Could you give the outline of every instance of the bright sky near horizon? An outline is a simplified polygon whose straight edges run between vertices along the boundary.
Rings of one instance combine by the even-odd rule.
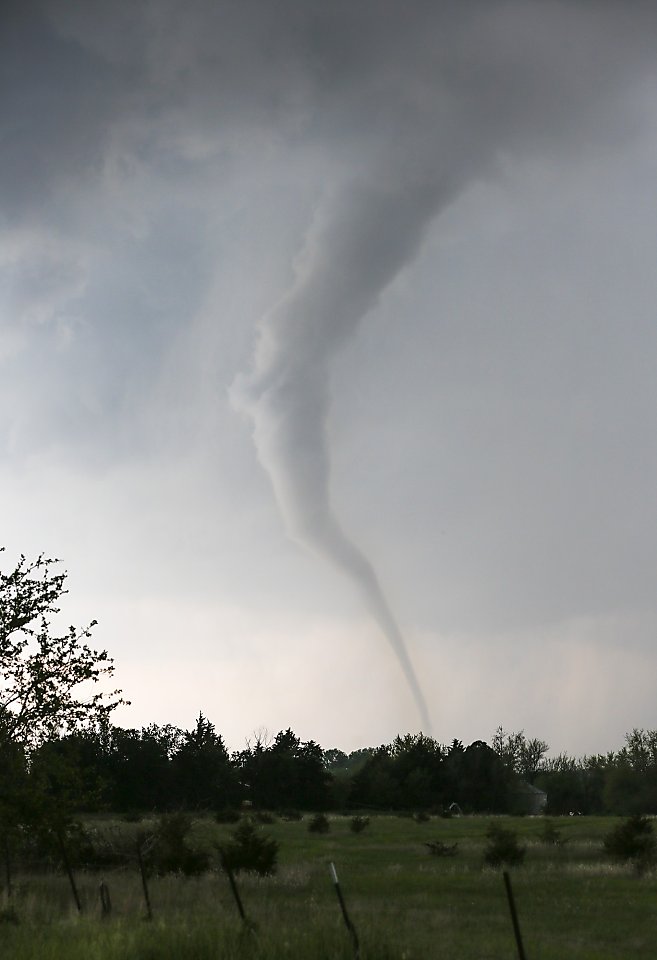
[[[125,726],[170,722],[189,728],[201,709],[235,749],[256,731],[292,727],[300,737],[348,750],[380,743],[421,726],[411,673],[417,676],[438,741],[489,739],[499,723],[574,754],[618,748],[631,727],[657,727],[657,442],[657,269],[657,6],[643,0],[444,0],[191,0],[5,0],[0,18],[0,490],[3,566],[22,553],[58,555],[70,573],[64,616],[74,623],[98,619],[94,640],[116,660],[116,679],[133,705],[115,716]],[[367,560],[402,633],[412,668],[389,631]]]

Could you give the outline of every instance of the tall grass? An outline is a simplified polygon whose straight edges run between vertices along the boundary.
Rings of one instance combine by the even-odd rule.
[[[305,823],[276,822],[264,829],[280,843],[279,868],[274,878],[240,874],[238,881],[247,916],[256,928],[253,933],[240,922],[226,877],[217,868],[199,878],[153,877],[150,882],[154,921],[146,922],[141,882],[135,866],[104,872],[111,893],[113,913],[101,920],[98,872],[77,872],[84,911],[79,916],[64,876],[54,872],[17,876],[13,904],[20,923],[0,923],[0,956],[20,960],[144,960],[224,958],[228,960],[273,960],[299,958],[342,960],[354,956],[331,884],[328,861],[335,861],[349,912],[359,936],[362,960],[406,960],[446,956],[453,960],[506,960],[514,956],[514,942],[501,872],[482,866],[489,818],[432,819],[422,824],[407,818],[373,817],[368,830],[353,834],[349,818],[333,817],[329,834],[309,834]],[[525,864],[513,871],[513,887],[527,955],[533,960],[618,960],[653,958],[657,918],[657,878],[653,872],[638,878],[631,867],[615,865],[605,856],[601,839],[615,821],[608,818],[567,818],[554,822],[567,843],[553,846],[542,841],[542,820],[498,818],[517,832],[527,851]],[[207,847],[228,837],[231,828],[200,817],[194,824],[194,842]],[[459,845],[454,858],[431,857],[424,844],[432,839]],[[106,830],[111,824],[96,822],[96,830]]]

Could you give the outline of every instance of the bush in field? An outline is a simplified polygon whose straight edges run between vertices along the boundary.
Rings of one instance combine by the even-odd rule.
[[[95,827],[87,827],[89,846],[83,853],[81,865],[88,869],[102,869],[127,865],[132,862],[134,854],[134,841],[131,833],[116,827],[99,828]]]
[[[240,819],[241,815],[239,811],[233,808],[222,808],[224,809],[217,810],[215,814],[215,821],[220,824],[233,823],[237,823]]]
[[[33,866],[45,867],[59,865],[66,861],[73,867],[95,865],[95,852],[92,838],[81,822],[73,819],[48,818],[43,812],[43,819],[35,821],[22,831],[15,849],[21,859]]]
[[[244,819],[232,833],[232,841],[218,848],[222,865],[235,873],[242,871],[254,872],[262,876],[275,874],[276,869],[279,845],[275,840],[259,832],[252,821]]]
[[[330,824],[328,819],[325,815],[320,813],[312,817],[308,824],[308,831],[315,833],[320,833],[324,834],[329,832],[330,828]]]
[[[425,842],[425,846],[428,848],[430,855],[440,857],[452,857],[456,855],[458,846],[458,843],[450,844],[445,844],[443,841],[437,840]]]
[[[417,823],[424,823],[430,821],[430,816],[428,812],[424,811],[418,811],[413,814],[413,820]]]
[[[255,820],[259,823],[265,825],[269,825],[274,824],[276,820],[275,816],[271,813],[267,811],[258,811],[254,816]]]
[[[604,838],[604,849],[608,855],[622,862],[632,862],[638,872],[642,872],[657,861],[657,844],[650,820],[646,817],[636,815],[631,817],[610,831]]]
[[[197,876],[207,870],[209,865],[209,857],[205,852],[191,848],[188,843],[188,838],[192,825],[192,818],[183,812],[176,812],[161,817],[154,833],[149,858],[154,869],[158,874],[181,873],[187,876]]]
[[[285,821],[292,822],[296,822],[301,821],[303,817],[301,812],[295,809],[286,809],[280,811],[279,816]]]
[[[365,830],[369,825],[370,821],[369,817],[365,817],[357,815],[351,819],[350,826],[350,830],[354,833],[359,833]]]
[[[139,811],[133,810],[127,810],[123,815],[121,819],[127,823],[140,823],[143,819],[143,815]]]
[[[567,839],[562,837],[561,833],[556,827],[552,820],[546,819],[543,824],[543,827],[540,835],[540,839],[546,846],[561,847],[567,843]]]
[[[514,866],[522,864],[527,850],[523,847],[519,846],[516,832],[506,828],[496,823],[491,823],[486,832],[488,843],[484,853],[484,860],[487,865],[497,867],[505,865]]]

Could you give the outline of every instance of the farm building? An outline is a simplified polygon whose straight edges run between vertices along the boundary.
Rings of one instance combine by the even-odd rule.
[[[539,815],[544,813],[547,803],[547,793],[539,789],[533,785],[525,781],[520,781],[517,788],[516,798],[517,802],[518,812],[530,815]]]

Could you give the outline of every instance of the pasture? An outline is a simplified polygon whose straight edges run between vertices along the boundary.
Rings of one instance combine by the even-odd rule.
[[[409,817],[376,816],[362,833],[351,833],[349,816],[331,816],[329,833],[316,835],[307,830],[308,821],[271,823],[261,829],[280,843],[278,870],[273,878],[242,874],[236,879],[252,930],[240,921],[226,875],[217,867],[195,879],[178,876],[151,877],[149,885],[154,918],[147,922],[140,876],[136,866],[76,872],[84,910],[78,914],[65,875],[58,871],[16,874],[10,907],[5,897],[0,934],[0,956],[21,960],[193,960],[278,960],[300,958],[346,960],[354,955],[331,881],[328,864],[335,862],[346,902],[360,941],[362,960],[405,960],[442,957],[459,960],[510,960],[517,955],[501,871],[482,866],[489,817],[434,818],[420,823]],[[494,820],[515,830],[526,849],[525,864],[510,871],[528,960],[598,960],[654,958],[657,938],[657,875],[651,871],[639,877],[631,866],[611,864],[602,847],[602,837],[618,821],[614,818],[556,818],[552,820],[564,843],[545,844],[543,818],[498,818]],[[194,824],[193,843],[208,850],[229,837],[232,826],[216,824],[211,817],[199,817]],[[100,838],[125,840],[132,830],[148,830],[149,821],[131,824],[100,817],[87,824]],[[435,840],[458,845],[455,857],[432,856],[424,844]],[[101,919],[98,887],[104,877],[112,899],[112,915]]]

